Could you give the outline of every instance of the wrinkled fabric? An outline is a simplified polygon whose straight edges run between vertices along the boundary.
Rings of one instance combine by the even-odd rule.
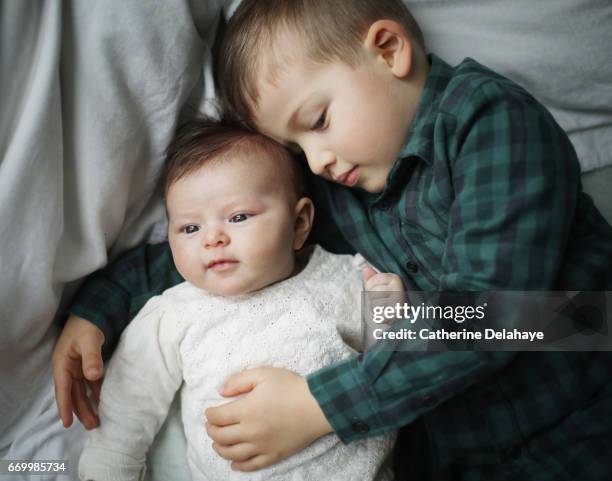
[[[163,206],[155,188],[167,143],[172,136],[181,112],[186,116],[204,108],[203,98],[212,96],[211,65],[206,60],[222,0],[190,1],[90,0],[63,1],[51,0],[44,2],[1,2],[0,7],[0,258],[1,273],[0,286],[0,456],[10,459],[32,459],[67,435],[57,416],[52,389],[50,356],[59,332],[61,310],[83,277],[107,263],[109,251],[112,257],[145,239],[154,223],[164,219]],[[30,428],[46,418],[46,428]]]
[[[583,172],[612,164],[612,64],[610,60],[610,46],[612,42],[612,3],[608,0],[486,0],[404,0],[423,30],[428,49],[454,66],[466,57],[470,57],[517,82],[548,108],[569,137],[576,150]]]

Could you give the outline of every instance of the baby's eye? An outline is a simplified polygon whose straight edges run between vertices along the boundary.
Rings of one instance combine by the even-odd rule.
[[[324,110],[321,115],[312,127],[311,129],[314,130],[320,130],[324,128],[326,123],[326,118],[327,112],[328,111]]]
[[[246,220],[250,217],[250,214],[243,213],[240,213],[233,215],[229,220],[230,223],[237,223],[242,222]]]
[[[185,234],[192,234],[199,231],[199,227],[196,225],[186,225],[188,226],[184,226],[182,230]]]

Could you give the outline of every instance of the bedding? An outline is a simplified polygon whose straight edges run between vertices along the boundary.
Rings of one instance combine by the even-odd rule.
[[[78,448],[83,429],[76,423],[66,432],[56,415],[49,359],[58,334],[58,321],[64,306],[85,275],[105,265],[112,258],[148,237],[154,224],[163,220],[163,209],[155,190],[164,150],[180,116],[208,110],[207,100],[214,96],[210,56],[216,21],[224,3],[229,13],[237,2],[218,0],[76,0],[40,2],[0,2],[0,254],[0,459],[68,459]],[[453,64],[467,55],[502,72],[534,93],[550,110],[574,143],[584,172],[603,167],[609,175],[612,163],[612,66],[608,53],[612,42],[612,4],[607,0],[452,0],[413,0],[406,2],[422,26],[430,49]],[[170,425],[167,443],[180,455],[176,426]],[[606,189],[601,189],[601,201],[610,209],[612,198]],[[151,462],[164,478],[159,456]],[[24,476],[8,476],[2,479],[28,479]]]
[[[5,459],[58,459],[68,457],[82,428],[77,423],[67,432],[57,417],[51,378],[50,356],[58,334],[58,314],[83,277],[106,263],[112,257],[146,238],[153,224],[165,216],[155,189],[165,147],[186,104],[191,113],[200,109],[204,98],[212,95],[211,64],[206,59],[222,1],[154,0],[84,0],[66,1],[52,0],[45,2],[0,2],[0,206],[0,273],[1,336],[0,341],[0,458]],[[5,479],[28,479],[17,475]]]
[[[469,56],[503,74],[523,86],[545,105],[568,134],[576,150],[584,172],[612,164],[612,64],[610,60],[610,48],[612,44],[612,3],[607,0],[548,0],[535,2],[531,0],[410,0],[406,2],[423,29],[428,48],[453,65]]]

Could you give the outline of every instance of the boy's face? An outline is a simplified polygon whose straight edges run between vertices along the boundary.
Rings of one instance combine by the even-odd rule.
[[[370,192],[380,192],[385,186],[387,177],[406,139],[411,121],[411,99],[405,97],[401,80],[394,76],[386,64],[372,55],[366,54],[355,68],[341,62],[315,63],[305,58],[291,61],[276,72],[274,82],[263,80],[258,83],[259,100],[254,109],[257,127],[265,134],[288,146],[296,145],[304,151],[310,168],[315,174],[350,187],[360,187]]]
[[[292,203],[286,191],[275,186],[267,162],[263,165],[257,161],[258,169],[248,166],[253,159],[228,159],[212,165],[208,165],[180,179],[171,186],[167,194],[167,207],[169,219],[169,240],[175,264],[182,276],[193,285],[212,293],[222,295],[236,295],[254,291],[290,276],[294,268],[294,219]]]

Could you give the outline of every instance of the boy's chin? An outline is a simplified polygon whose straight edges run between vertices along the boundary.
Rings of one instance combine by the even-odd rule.
[[[381,193],[384,189],[386,185],[386,181],[381,181],[369,180],[355,186],[360,188],[364,190],[369,193],[376,194]]]
[[[379,194],[384,190],[384,186],[382,187],[378,187],[372,188],[362,187],[362,189],[369,193],[374,194]]]

